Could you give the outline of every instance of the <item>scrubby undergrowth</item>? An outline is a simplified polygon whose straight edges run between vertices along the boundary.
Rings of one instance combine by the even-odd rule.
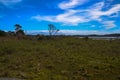
[[[83,39],[69,38],[70,37],[66,38],[60,38],[45,40],[36,41],[28,40],[23,40],[7,39],[9,40],[1,39],[0,42],[0,77],[18,78],[32,80],[120,80],[120,41],[118,40],[108,41],[110,40],[90,40],[88,39],[87,41]]]

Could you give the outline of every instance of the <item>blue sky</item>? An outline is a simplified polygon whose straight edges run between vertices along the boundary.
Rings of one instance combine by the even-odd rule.
[[[101,34],[116,33],[120,33],[120,0],[0,0],[0,29],[5,31],[14,30],[14,24],[20,24],[27,33],[31,33],[48,32],[47,30],[48,28],[48,24],[53,24],[59,29],[60,29],[59,33],[66,34],[76,35],[77,34]]]

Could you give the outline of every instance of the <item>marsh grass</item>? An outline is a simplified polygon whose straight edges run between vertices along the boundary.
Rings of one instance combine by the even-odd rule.
[[[79,39],[70,37],[63,38],[58,38],[46,40],[40,40],[36,41],[30,40],[15,40],[17,39],[0,40],[0,77],[18,78],[32,80],[120,80],[120,40],[111,40],[113,41],[105,40],[94,40],[88,39],[87,41],[83,39]]]

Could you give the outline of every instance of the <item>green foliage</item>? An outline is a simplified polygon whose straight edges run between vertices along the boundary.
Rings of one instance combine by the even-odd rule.
[[[40,41],[24,40],[10,40],[4,41],[0,40],[0,77],[20,78],[22,79],[33,80],[109,80],[119,80],[120,78],[120,40],[114,40],[110,42],[109,40],[94,40],[88,39],[87,41],[83,39],[79,39],[70,37],[57,37],[54,39],[45,40],[47,39],[41,39]]]
[[[22,28],[23,27],[19,24],[17,24],[13,25],[17,28],[16,29]]]
[[[37,35],[37,40],[46,40],[48,38],[46,36],[42,35]]]
[[[25,35],[24,31],[22,30],[20,30],[16,32],[16,34],[20,34],[19,33],[23,35]]]
[[[17,24],[13,25],[15,26],[15,30],[16,36],[19,38],[17,39],[23,38],[24,34],[25,36],[24,30],[20,29],[23,27],[21,25]]]

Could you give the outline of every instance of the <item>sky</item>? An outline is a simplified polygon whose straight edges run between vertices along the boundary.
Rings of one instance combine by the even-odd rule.
[[[57,34],[73,35],[90,34],[103,34],[120,33],[120,0],[0,0],[0,28],[1,30],[10,31],[14,31],[14,26],[15,24],[19,24],[21,25],[23,30],[27,33],[35,34],[42,33],[47,33],[48,31],[48,24],[54,24],[55,27],[60,30]]]

